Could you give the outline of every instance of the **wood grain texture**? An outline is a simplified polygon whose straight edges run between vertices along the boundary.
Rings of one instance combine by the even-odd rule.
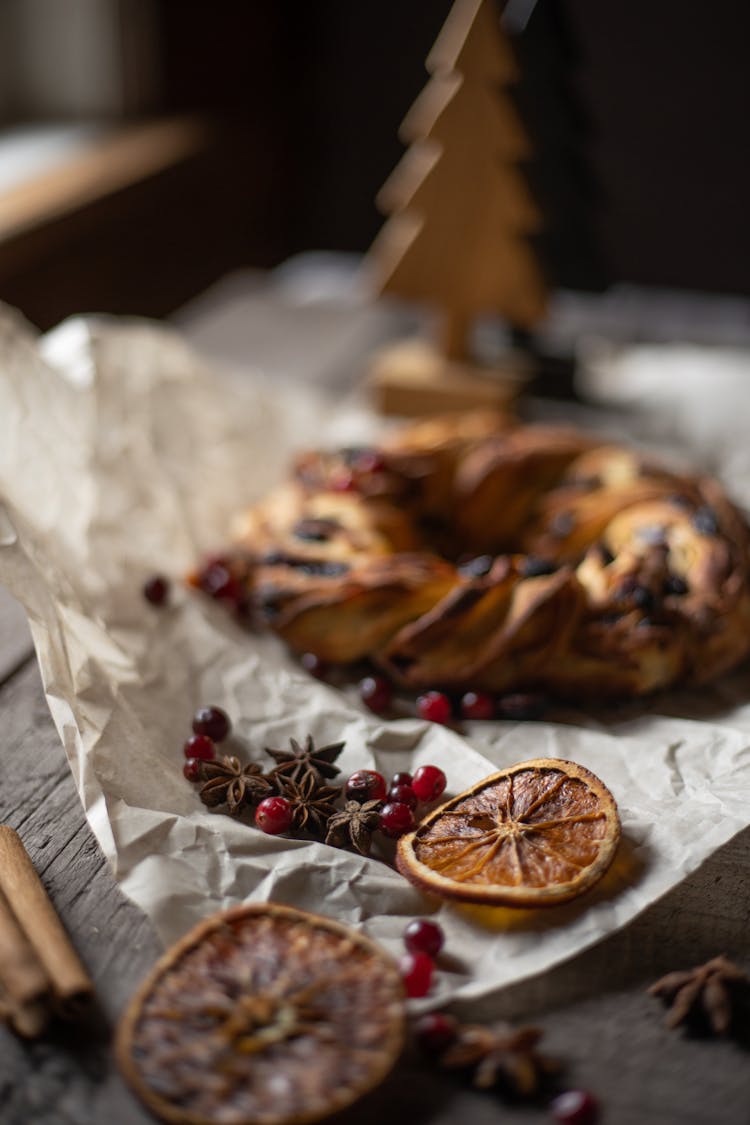
[[[111,194],[183,160],[198,151],[205,142],[206,126],[198,120],[187,118],[152,122],[123,129],[106,136],[66,163],[33,180],[0,195],[0,242],[63,214],[76,210],[105,195]]]
[[[661,1005],[645,994],[645,987],[666,969],[691,965],[723,950],[748,964],[746,874],[750,861],[750,832],[745,832],[727,845],[698,872],[623,931],[550,973],[506,990],[499,1001],[486,1005],[481,1017],[532,1021],[545,1029],[545,1049],[567,1062],[566,1081],[594,1090],[606,1106],[607,1125],[699,1125],[719,1119],[728,1125],[746,1125],[750,1094],[750,1071],[745,1048],[737,1043],[694,1040],[663,1028]],[[96,984],[99,1007],[82,1029],[59,1024],[49,1038],[28,1046],[0,1027],[0,1121],[5,1125],[95,1125],[144,1125],[150,1118],[138,1107],[114,1069],[110,1045],[111,1026],[160,950],[148,919],[120,893],[83,816],[58,737],[47,711],[35,662],[29,661],[0,691],[0,710],[5,738],[0,765],[0,819],[19,830],[46,887]],[[384,1116],[416,1125],[485,1125],[498,1120],[527,1125],[550,1121],[544,1107],[505,1107],[496,1095],[475,1093],[452,1076],[436,1072],[414,1052],[408,1052],[384,1086],[339,1120],[341,1125],[381,1125]]]
[[[530,145],[506,87],[516,73],[511,46],[500,25],[494,4],[488,0],[457,0],[426,63],[433,76],[406,118],[403,133],[412,144],[383,187],[378,202],[391,214],[368,253],[377,291],[434,304],[460,322],[462,330],[440,341],[450,359],[469,359],[471,352],[470,321],[492,309],[514,326],[531,327],[541,319],[546,307],[546,285],[528,237],[544,224],[520,166],[530,156]]]
[[[750,831],[745,831],[709,859],[700,870],[620,932],[553,971],[510,988],[476,1015],[538,1024],[545,1030],[544,1049],[567,1062],[566,1082],[594,1090],[604,1106],[603,1125],[747,1125],[750,1089],[747,1043],[696,1040],[663,1028],[663,1007],[644,988],[669,969],[688,967],[723,951],[750,969],[747,874],[750,869]],[[25,622],[7,598],[0,597],[0,691],[3,740],[0,756],[0,820],[18,829],[46,887],[95,982],[100,1010],[84,1030],[58,1026],[53,1036],[29,1047],[0,1027],[0,1125],[143,1125],[152,1120],[135,1102],[114,1071],[109,1043],[112,1024],[161,949],[148,920],[120,893],[85,820],[61,746],[46,708]],[[505,1107],[496,1096],[474,1094],[451,1076],[434,1072],[418,1055],[408,1052],[384,1086],[337,1121],[337,1125],[382,1125],[383,1121],[416,1125],[550,1125],[546,1108]],[[231,346],[249,362],[258,355],[250,345],[264,328],[269,358],[274,355],[273,338],[292,338],[292,323],[252,283],[230,303],[224,294],[213,314],[201,321],[201,344]],[[295,328],[298,349],[312,366],[333,331],[321,312],[318,341]],[[339,358],[339,372],[357,364],[363,340],[352,340],[352,356]],[[283,364],[291,367],[291,346]]]
[[[49,715],[35,661],[28,661],[0,691],[4,743],[0,766],[0,821],[18,830],[42,880],[79,953],[94,979],[98,1004],[83,1024],[58,1024],[47,1039],[28,1045],[0,1026],[0,1121],[5,1125],[109,1122],[113,1125],[138,1125],[151,1119],[137,1108],[116,1074],[109,1046],[112,1023],[161,947],[146,917],[121,894],[86,822],[61,745]]]
[[[29,629],[23,609],[4,587],[0,584],[0,685],[33,654],[33,646]]]

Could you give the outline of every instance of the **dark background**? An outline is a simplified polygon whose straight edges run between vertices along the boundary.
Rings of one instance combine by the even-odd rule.
[[[147,92],[124,116],[136,119],[151,115],[199,113],[211,123],[211,142],[200,156],[87,211],[52,223],[53,238],[39,231],[31,254],[0,244],[0,294],[45,326],[69,312],[92,308],[163,315],[228,271],[245,265],[270,266],[303,249],[366,250],[381,222],[373,197],[403,151],[396,135],[399,121],[427,79],[423,61],[450,7],[448,0],[381,0],[377,5],[331,0],[211,4],[154,0],[130,0],[149,15],[151,80]],[[552,285],[598,290],[619,281],[743,295],[750,291],[750,161],[748,157],[750,5],[745,1],[647,0],[539,0],[536,5],[515,1],[506,10],[514,22],[523,78],[512,94],[535,143],[535,159],[523,171],[546,216],[546,228],[537,245]],[[118,9],[126,29],[132,4],[122,0]],[[128,66],[143,65],[136,51]]]

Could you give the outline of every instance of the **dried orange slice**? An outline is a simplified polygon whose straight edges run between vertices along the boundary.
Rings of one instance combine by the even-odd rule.
[[[404,999],[400,976],[392,960],[366,937],[335,921],[283,906],[268,903],[247,905],[210,917],[165,953],[134,997],[119,1025],[116,1047],[118,1062],[129,1084],[150,1110],[165,1121],[190,1125],[214,1125],[218,1121],[239,1125],[296,1125],[316,1121],[349,1105],[384,1079],[401,1050],[404,1034]]]
[[[535,907],[562,903],[584,892],[604,874],[614,857],[621,830],[615,801],[608,789],[595,775],[573,762],[557,759],[536,759],[517,764],[487,778],[430,813],[414,831],[400,839],[397,854],[398,870],[422,889],[447,898],[488,905]]]

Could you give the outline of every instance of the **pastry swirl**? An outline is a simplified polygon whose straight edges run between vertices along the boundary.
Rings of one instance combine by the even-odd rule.
[[[503,692],[540,689],[567,698],[640,696],[678,683],[702,684],[732,668],[750,652],[750,536],[746,521],[714,479],[673,471],[638,451],[562,427],[513,425],[487,411],[423,422],[396,433],[378,448],[303,454],[296,463],[294,477],[234,522],[234,548],[255,613],[297,652],[309,652],[330,663],[371,660],[404,687]]]

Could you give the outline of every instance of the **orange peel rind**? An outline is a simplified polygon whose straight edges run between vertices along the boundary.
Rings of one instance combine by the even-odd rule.
[[[518,763],[486,778],[428,814],[413,831],[399,840],[396,861],[399,871],[422,890],[444,898],[490,906],[542,907],[564,903],[588,890],[603,876],[614,858],[620,836],[620,822],[614,798],[602,781],[584,767],[562,759],[541,758]]]
[[[241,1125],[306,1125],[347,1107],[383,1080],[401,1051],[404,1037],[405,1007],[402,981],[393,961],[367,937],[334,920],[276,904],[266,903],[241,906],[206,919],[165,953],[133,998],[117,1030],[116,1053],[120,1068],[134,1092],[157,1117],[177,1125],[214,1125],[218,1121]]]

